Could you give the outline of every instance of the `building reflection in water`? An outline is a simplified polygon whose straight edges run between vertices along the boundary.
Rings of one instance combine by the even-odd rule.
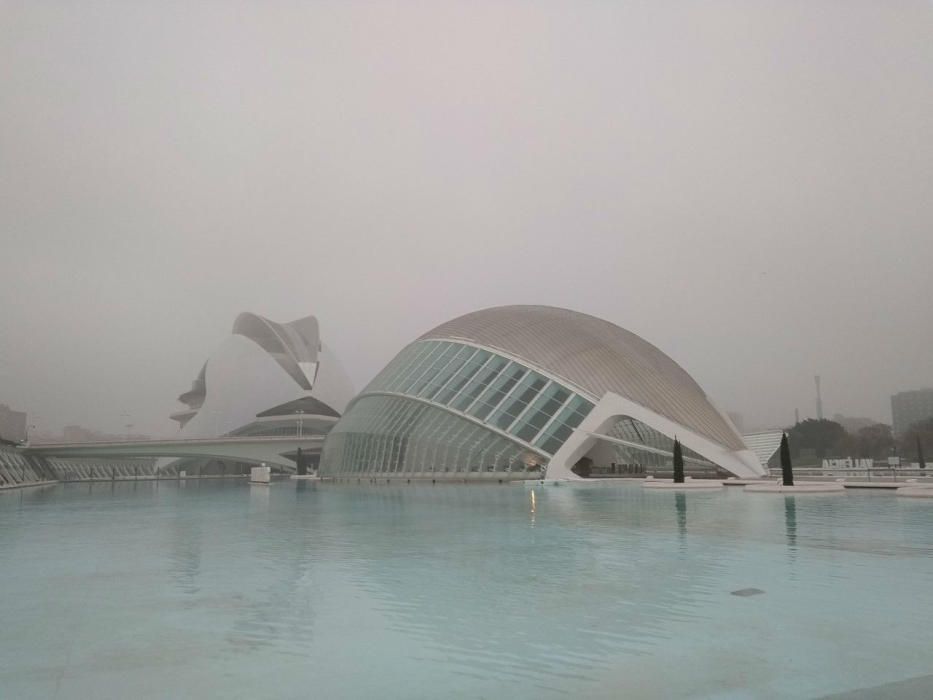
[[[315,484],[297,480],[292,497],[292,485],[250,486],[250,513],[252,521],[240,534],[239,546],[252,557],[263,560],[266,567],[265,584],[250,591],[244,591],[237,617],[226,638],[229,645],[239,651],[254,652],[261,648],[275,648],[286,654],[299,656],[309,652],[312,646],[314,624],[317,618],[315,603],[319,598],[320,591],[316,567],[327,566],[326,545],[328,528],[321,523],[319,492]],[[296,507],[283,506],[290,499]]]
[[[172,522],[170,534],[170,562],[168,571],[177,588],[187,595],[197,594],[201,589],[197,579],[200,573],[201,568],[202,546],[203,536],[201,520],[196,511],[188,510],[179,514]]]
[[[424,644],[424,653],[458,658],[472,673],[505,679],[523,677],[533,665],[535,680],[587,673],[621,651],[666,638],[672,623],[694,619],[702,607],[697,604],[713,586],[728,553],[718,542],[691,555],[689,576],[685,575],[683,557],[659,556],[659,552],[670,551],[670,500],[635,488],[535,488],[534,509],[531,513],[531,495],[515,488],[387,486],[341,489],[345,524],[328,523],[331,545],[354,554],[343,567],[349,581],[385,615],[391,631]],[[686,535],[686,496],[674,500],[681,534]],[[563,631],[557,638],[547,631],[555,626]],[[337,498],[338,489],[328,489],[330,498]]]

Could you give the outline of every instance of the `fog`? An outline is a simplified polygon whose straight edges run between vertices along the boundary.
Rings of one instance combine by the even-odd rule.
[[[282,322],[315,313],[324,337],[360,388],[407,342],[448,318],[479,308],[510,303],[551,304],[597,315],[640,334],[685,366],[723,410],[742,412],[747,426],[781,425],[814,413],[813,374],[822,375],[825,412],[890,419],[890,393],[933,384],[933,4],[924,1],[470,2],[198,2],[0,2],[0,402],[26,411],[42,431],[72,423],[117,432],[129,421],[137,432],[168,436],[178,429],[167,417],[207,356],[226,338],[237,312],[249,310]]]

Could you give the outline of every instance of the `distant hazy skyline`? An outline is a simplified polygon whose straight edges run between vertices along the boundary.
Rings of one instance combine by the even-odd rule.
[[[471,2],[275,2],[0,2],[0,402],[26,411],[43,431],[74,423],[103,430],[173,434],[175,399],[228,334],[236,314],[247,309],[281,322],[312,314],[359,389],[408,341],[447,319],[481,307],[535,302],[570,308],[605,318],[647,338],[685,367],[723,410],[741,412],[747,425],[782,425],[815,413],[813,375],[822,375],[824,412],[890,420],[890,394],[933,384],[933,3],[904,1]]]

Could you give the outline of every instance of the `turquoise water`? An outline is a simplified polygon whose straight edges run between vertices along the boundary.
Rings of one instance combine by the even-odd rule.
[[[0,698],[492,698],[819,697],[908,679],[932,698],[933,643],[933,502],[869,493],[788,498],[766,494],[645,492],[635,484],[598,488],[538,488],[534,513],[529,490],[521,486],[358,486],[285,482],[262,488],[232,482],[73,484],[0,494]],[[876,697],[895,697],[897,685],[875,691]],[[730,594],[749,587],[765,592],[745,597]]]

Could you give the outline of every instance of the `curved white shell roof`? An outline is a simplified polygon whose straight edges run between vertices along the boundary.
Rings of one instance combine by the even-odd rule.
[[[230,336],[208,359],[189,391],[178,397],[188,408],[172,415],[181,425],[186,436],[212,436],[228,432],[254,420],[258,412],[304,397],[314,398],[328,408],[328,413],[341,414],[354,394],[352,384],[338,361],[329,348],[321,343],[317,318],[309,316],[287,323],[278,323],[256,314],[244,312],[237,316]]]
[[[604,320],[571,310],[545,306],[503,306],[476,311],[446,322],[422,336],[420,340],[436,339],[459,340],[503,351],[562,379],[597,401],[607,392],[613,392],[733,450],[746,450],[743,440],[689,374],[662,351],[633,333]]]
[[[232,333],[249,338],[269,353],[290,376],[304,389],[311,390],[314,383],[318,365],[318,356],[321,346],[317,319],[313,315],[288,323],[277,323],[259,315],[244,311],[235,320]]]

